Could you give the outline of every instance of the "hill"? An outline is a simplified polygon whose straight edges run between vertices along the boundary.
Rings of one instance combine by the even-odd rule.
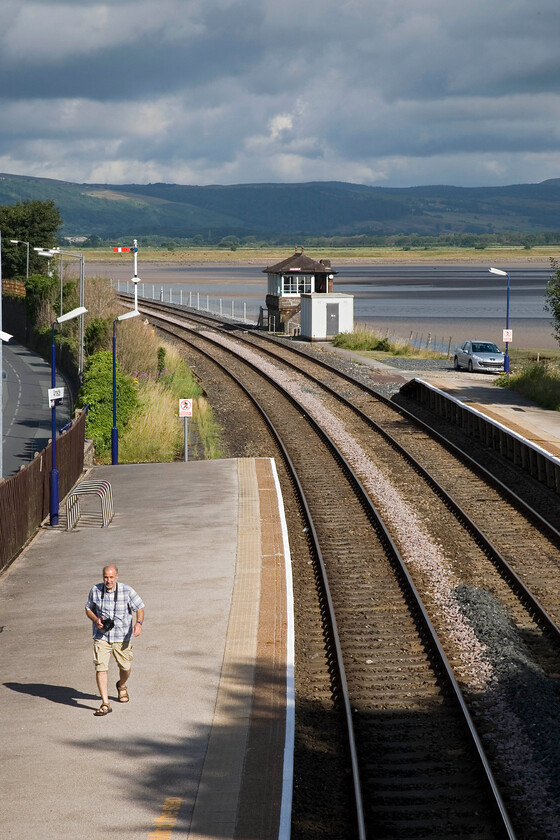
[[[64,221],[62,235],[98,235],[104,239],[148,235],[188,237],[198,234],[215,239],[226,235],[266,237],[298,235],[406,234],[437,235],[447,233],[495,233],[503,231],[539,232],[560,230],[560,178],[540,183],[499,187],[464,188],[449,186],[435,186],[400,188],[371,187],[341,182],[317,182],[293,184],[262,184],[194,186],[158,183],[143,185],[78,184],[57,180],[2,174],[0,178],[0,204],[11,204],[19,201],[52,199],[58,207]]]

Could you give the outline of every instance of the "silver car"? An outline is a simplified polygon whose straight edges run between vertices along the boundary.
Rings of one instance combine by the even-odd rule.
[[[481,340],[468,340],[455,350],[454,361],[454,367],[456,371],[465,368],[471,371],[504,372],[504,355],[493,342]]]

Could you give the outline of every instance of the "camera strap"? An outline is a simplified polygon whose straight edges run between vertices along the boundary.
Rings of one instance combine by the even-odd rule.
[[[113,615],[112,617],[114,621],[114,619],[116,610],[116,606],[118,591],[118,583],[116,583],[115,586],[114,594]],[[104,598],[106,594],[110,594],[104,583],[104,593],[103,598]]]

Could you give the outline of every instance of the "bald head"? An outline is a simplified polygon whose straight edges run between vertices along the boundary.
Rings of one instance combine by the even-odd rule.
[[[118,568],[114,565],[108,565],[103,568],[103,580],[105,587],[108,592],[112,591],[118,579]]]

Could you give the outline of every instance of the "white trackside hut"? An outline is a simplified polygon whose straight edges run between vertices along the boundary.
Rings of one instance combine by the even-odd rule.
[[[311,340],[329,340],[339,333],[352,332],[354,327],[354,314],[353,309],[354,299],[352,295],[337,293],[330,293],[326,294],[301,294],[301,337]]]

